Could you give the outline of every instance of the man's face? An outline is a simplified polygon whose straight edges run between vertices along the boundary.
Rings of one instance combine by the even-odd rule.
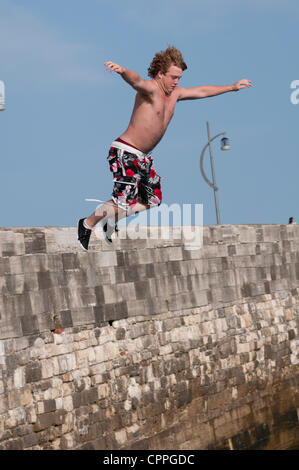
[[[168,70],[165,74],[161,73],[161,80],[166,93],[170,94],[178,84],[179,81],[182,76],[182,69],[174,65],[171,65]]]

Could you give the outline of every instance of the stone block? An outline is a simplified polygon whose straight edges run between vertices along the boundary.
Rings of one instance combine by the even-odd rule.
[[[180,276],[182,275],[181,266],[181,262],[183,261],[177,260],[166,261],[166,271],[168,275],[175,276]]]
[[[23,443],[22,450],[31,448],[37,445],[38,443],[38,437],[36,433],[32,433],[25,435],[22,439]]]
[[[146,297],[150,295],[150,290],[149,283],[147,280],[144,280],[140,281],[135,281],[134,283],[136,299],[146,299]],[[131,298],[127,299],[130,300],[131,300]]]
[[[213,288],[212,287],[211,291],[213,302],[219,303],[224,302],[233,302],[239,299],[240,295],[237,288],[232,286],[231,287]]]
[[[24,367],[19,367],[15,369],[14,374],[14,385],[15,389],[19,389],[25,386],[25,378]]]
[[[95,323],[95,320],[94,307],[79,307],[71,309],[72,323],[74,327],[77,326],[86,325]]]
[[[129,283],[122,283],[114,286],[117,294],[117,302],[129,300],[136,298],[135,285],[135,283],[131,282],[127,282]]]
[[[117,317],[116,319],[118,320],[123,319],[128,317],[128,313],[127,302],[123,301],[115,304],[115,313]],[[108,319],[108,316],[106,314],[105,318],[107,322]]]
[[[52,280],[51,275],[49,271],[45,271],[43,272],[39,272],[37,273],[39,289],[47,289],[52,287]]]
[[[46,332],[53,331],[55,328],[55,318],[53,313],[51,312],[45,312],[37,316],[37,320],[38,324],[37,328],[38,332]]]
[[[250,435],[248,430],[246,430],[244,431],[239,433],[233,436],[231,440],[232,441],[232,445],[234,450],[245,450],[250,448],[251,446],[251,440]]]
[[[25,368],[25,380],[27,384],[34,382],[40,381],[42,377],[41,363],[34,361],[35,362],[31,361],[33,362],[28,363]]]
[[[49,253],[48,251],[47,256],[47,270],[50,270],[48,271],[56,273],[60,273],[64,272],[62,260],[62,254],[58,253]]]
[[[17,438],[5,442],[4,446],[4,450],[13,451],[23,450],[23,441],[21,438]]]
[[[24,238],[23,234],[10,231],[5,231],[0,233],[0,239],[1,253],[2,251],[1,257],[7,257],[17,255],[21,255],[25,254],[25,249]]]
[[[204,257],[208,259],[215,259],[215,258],[231,256],[236,252],[234,245],[205,245],[203,248],[204,253]],[[234,248],[233,253],[231,248]]]
[[[179,288],[176,277],[174,276],[164,276],[151,281],[150,284],[151,288],[151,292],[159,297],[166,297],[166,298],[179,292]],[[153,291],[153,284],[155,287],[155,291]]]
[[[58,356],[59,372],[61,374],[63,374],[69,371],[76,369],[77,364],[76,363],[76,358],[74,353],[69,353],[71,354],[65,354]]]
[[[26,315],[25,307],[27,307],[27,311],[32,314],[38,315],[42,313],[49,312],[55,310],[55,291],[51,289],[45,289],[38,291],[33,291],[28,293],[28,299],[26,304],[23,304],[23,307],[20,313],[22,315]],[[20,297],[20,304],[22,300]]]
[[[169,261],[175,261],[175,260],[179,261],[183,260],[183,254],[182,247],[180,246],[171,246],[173,247],[162,248],[164,254],[165,253],[166,253]]]
[[[117,320],[128,317],[128,308],[126,302],[120,302],[116,303],[105,304],[101,307],[95,307],[93,308],[95,320],[95,324],[99,324],[103,322]]]
[[[24,274],[19,274],[21,275],[7,275],[4,277],[0,278],[0,289],[2,293],[7,295],[22,294],[24,291]]]
[[[116,284],[121,283],[134,281],[134,279],[138,277],[136,272],[134,268],[133,270],[125,268],[122,266],[117,266],[115,267],[114,268],[114,275],[113,284]],[[107,283],[109,284],[111,281],[111,277],[109,273],[109,278],[106,283],[103,279],[102,284]]]
[[[64,271],[69,270],[79,269],[80,266],[77,254],[69,252],[70,253],[62,253],[62,257],[61,255],[63,268]]]
[[[41,363],[41,373],[42,379],[53,377],[54,374],[59,372],[58,360],[56,360],[55,362],[55,358],[50,358],[52,359],[44,359],[40,361]]]
[[[22,330],[24,336],[38,333],[39,331],[39,326],[38,317],[34,315],[28,315],[28,314],[20,317]]]
[[[57,315],[59,323],[59,326],[62,328],[68,328],[73,326],[73,322],[72,317],[71,310],[67,309],[69,310],[66,310],[60,311],[58,315]]]
[[[257,233],[255,227],[246,227],[238,226],[239,236],[239,241],[241,244],[250,243],[255,243],[257,239]]]
[[[10,258],[4,258],[0,257],[0,276],[4,276],[6,274],[11,274],[11,271]]]
[[[105,297],[103,287],[101,284],[100,286],[96,286],[94,289],[94,291],[96,299],[96,305],[99,306],[100,306],[105,303]]]
[[[159,257],[159,254],[160,256],[162,252],[151,249],[142,249],[137,252],[133,254],[130,253],[130,257],[129,261],[130,265],[135,264],[151,264],[153,261],[153,259],[158,262],[161,261]]]
[[[82,268],[80,269],[70,269],[65,271],[64,274],[65,280],[65,284],[69,289],[74,290],[79,288],[83,286],[87,286],[88,282],[87,281],[87,275],[86,271]]]
[[[106,304],[115,303],[119,301],[123,300],[121,294],[121,289],[119,289],[119,285],[114,285],[116,284],[112,285],[106,285],[102,286],[103,291],[104,295],[104,301]]]
[[[0,309],[1,313],[0,322],[0,339],[13,338],[22,336],[22,331],[21,320],[17,317],[7,310],[6,301],[5,295],[2,300],[0,296]]]
[[[27,254],[42,253],[46,253],[47,249],[46,245],[45,234],[44,232],[35,230],[36,231],[28,232],[30,231],[24,233],[25,253]]]
[[[48,412],[50,413],[46,413],[40,414],[38,415],[36,423],[33,426],[33,430],[36,432],[43,431],[41,430],[48,429],[55,424],[55,412]]]
[[[128,300],[126,301],[128,314],[129,317],[134,317],[143,315],[147,312],[147,308],[150,303],[152,302],[152,299],[148,300],[139,299],[135,300],[136,299],[132,300]]]
[[[33,311],[32,310],[31,298],[29,293],[25,291],[25,293],[6,296],[3,296],[3,301],[4,311],[9,312],[15,317],[19,317],[25,315],[32,315]]]
[[[117,257],[116,252],[112,251],[102,251],[100,252],[92,252],[88,253],[89,261],[91,265],[97,267],[97,266],[101,267],[110,266],[117,266]],[[82,256],[80,252],[79,258],[81,267],[82,267],[86,266],[86,262],[85,258],[83,261]]]
[[[146,266],[148,265],[132,265],[128,267],[127,266],[123,266],[115,268],[117,275],[116,282],[121,282],[119,283],[128,282],[133,282],[138,281],[145,277],[140,274],[140,269],[137,268],[143,267],[145,269],[142,271],[146,272],[145,267]]]
[[[266,292],[267,294],[267,290],[264,282],[261,283],[251,284],[251,297],[253,297],[265,294]]]

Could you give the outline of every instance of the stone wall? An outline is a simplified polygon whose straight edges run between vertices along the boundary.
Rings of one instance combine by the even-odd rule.
[[[202,249],[187,250],[181,239],[160,239],[116,240],[113,248],[105,247],[100,229],[95,229],[89,253],[83,252],[76,243],[76,228],[26,228],[0,229],[0,449],[271,449],[286,448],[299,444],[298,397],[299,226],[278,225],[204,227]]]

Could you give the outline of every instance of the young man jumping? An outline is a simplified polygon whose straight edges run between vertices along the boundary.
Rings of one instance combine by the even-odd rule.
[[[222,86],[200,86],[189,88],[185,88],[178,86],[179,81],[187,67],[180,51],[174,47],[169,46],[166,50],[156,53],[148,69],[149,80],[144,80],[135,72],[127,69],[113,62],[105,62],[106,70],[117,73],[130,85],[137,91],[134,107],[129,125],[126,131],[112,143],[108,157],[114,183],[112,195],[112,199],[97,208],[88,218],[78,220],[78,239],[83,249],[87,250],[92,229],[98,222],[102,220],[105,238],[108,243],[112,243],[112,235],[115,230],[117,221],[122,218],[161,204],[162,198],[160,178],[155,170],[152,158],[149,154],[162,138],[172,118],[177,101],[200,99],[242,89],[251,86],[251,82],[247,79],[240,80],[232,85]]]

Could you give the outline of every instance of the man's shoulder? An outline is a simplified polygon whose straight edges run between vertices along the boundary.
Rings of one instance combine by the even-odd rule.
[[[146,82],[147,88],[153,92],[157,91],[158,89],[158,88],[156,84],[153,79],[145,79],[144,81]]]
[[[185,95],[184,95],[186,91],[186,88],[179,86],[178,85],[175,89],[177,96],[177,101],[178,101],[184,98]]]
[[[158,88],[153,81],[154,80],[143,80],[143,84],[142,85],[137,91],[137,96],[143,100],[149,101],[148,100],[152,101],[157,93],[158,95],[159,90]]]
[[[143,79],[142,80],[140,83],[140,85],[137,90],[138,94],[145,95],[153,95],[156,91],[157,88],[153,82],[153,80]]]

